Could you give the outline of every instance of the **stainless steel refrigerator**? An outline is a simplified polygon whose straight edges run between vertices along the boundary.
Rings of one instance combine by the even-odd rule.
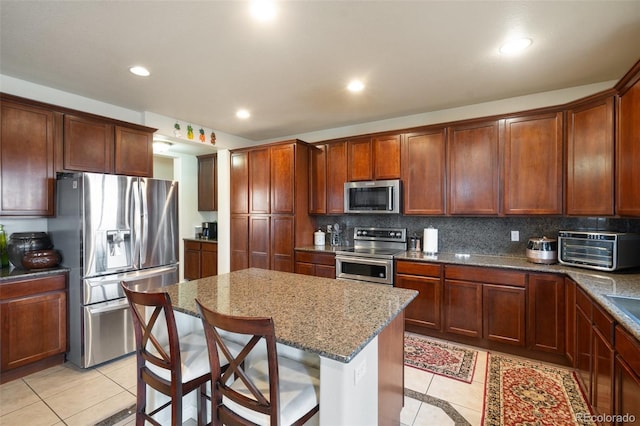
[[[135,351],[135,342],[131,319],[126,299],[120,286],[120,281],[127,281],[129,285],[141,290],[150,287],[168,285],[178,282],[179,241],[178,232],[178,182],[135,177],[90,173],[58,174],[57,185],[56,216],[48,221],[48,230],[55,248],[62,253],[62,265],[70,268],[69,281],[69,348],[67,359],[84,369]]]

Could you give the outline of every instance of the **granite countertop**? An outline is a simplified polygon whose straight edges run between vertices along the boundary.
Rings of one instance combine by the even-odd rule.
[[[175,310],[199,317],[195,301],[196,297],[207,307],[226,314],[273,317],[278,342],[342,362],[347,363],[390,323],[417,295],[417,291],[372,284],[252,268],[162,287],[162,291],[168,291]]]
[[[12,282],[17,280],[35,278],[68,272],[70,268],[60,267],[41,269],[25,269],[10,267],[5,267],[0,269],[0,284]]]
[[[217,239],[211,239],[199,238],[192,237],[188,238],[183,238],[183,241],[193,241],[205,243],[216,243],[218,242]]]
[[[636,339],[640,340],[640,324],[610,301],[605,295],[615,295],[629,297],[640,298],[640,268],[611,272],[599,271],[559,264],[546,265],[529,262],[525,257],[496,256],[471,254],[439,253],[433,257],[421,252],[415,252],[408,251],[393,257],[397,260],[404,260],[475,266],[515,269],[527,272],[535,272],[564,274],[572,279],[619,323],[627,329]],[[307,246],[295,248],[298,250],[324,252],[334,252],[341,247],[324,246]]]

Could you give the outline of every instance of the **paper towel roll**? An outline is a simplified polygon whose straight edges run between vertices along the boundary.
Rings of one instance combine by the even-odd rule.
[[[423,251],[428,254],[436,254],[438,251],[438,230],[433,228],[425,228],[424,231],[424,237],[423,239],[424,243],[423,247]]]

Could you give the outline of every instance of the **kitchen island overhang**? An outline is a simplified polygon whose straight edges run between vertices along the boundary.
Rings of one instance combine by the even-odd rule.
[[[161,289],[169,293],[175,310],[197,318],[196,298],[209,308],[227,314],[246,316],[266,316],[274,318],[277,343],[319,356],[321,377],[320,390],[320,425],[344,425],[398,424],[403,395],[404,309],[417,295],[417,291],[372,284],[252,268],[172,285]]]

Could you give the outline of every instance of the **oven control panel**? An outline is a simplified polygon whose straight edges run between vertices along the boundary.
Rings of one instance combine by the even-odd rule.
[[[354,229],[354,240],[386,241],[393,241],[402,243],[406,242],[406,228],[378,228],[356,227]]]

